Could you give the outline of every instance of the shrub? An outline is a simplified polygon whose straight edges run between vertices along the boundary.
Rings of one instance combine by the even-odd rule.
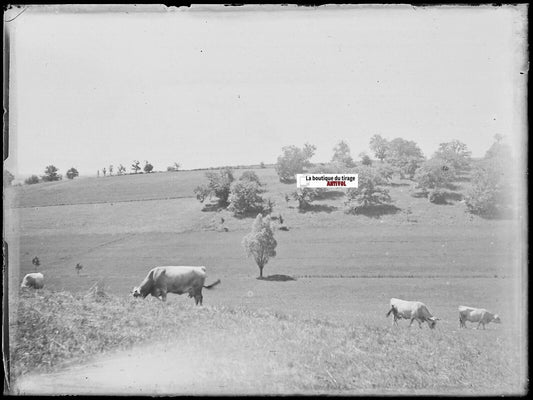
[[[313,201],[321,194],[323,190],[327,190],[328,189],[317,188],[319,189],[304,188],[302,189],[298,189],[292,193],[292,197],[298,201],[298,207],[300,210],[304,210],[308,209]]]
[[[74,179],[74,178],[79,176],[79,174],[77,170],[73,167],[67,171],[66,175],[68,179]]]
[[[446,196],[447,192],[439,188],[434,188],[436,189],[431,189],[428,194],[428,200],[432,203],[438,204],[442,204],[446,203]]]
[[[501,169],[501,164],[491,159],[487,159],[476,168],[472,175],[472,180],[473,184],[467,193],[465,200],[466,205],[469,212],[478,215],[488,217],[496,217],[501,216],[512,209],[510,206],[513,192],[511,183],[507,171]]]
[[[227,205],[229,196],[231,192],[231,183],[234,181],[233,170],[227,167],[217,172],[208,171],[205,174],[209,181],[207,184],[201,185],[194,189],[197,199],[201,202],[205,201],[206,198],[214,196],[218,198],[218,203],[222,205]]]
[[[424,194],[428,194],[431,189],[440,189],[453,181],[455,174],[455,170],[453,166],[447,162],[439,158],[432,158],[431,160],[425,161],[415,173],[414,179],[417,183],[416,188],[421,190]]]
[[[276,252],[277,242],[274,237],[273,230],[272,230],[269,216],[263,218],[261,214],[258,214],[252,226],[251,232],[242,239],[242,244],[246,252],[247,256],[253,256],[256,263],[260,271],[260,277],[263,278],[263,268],[268,263],[269,259],[276,256]]]
[[[241,181],[245,181],[254,182],[258,184],[258,186],[263,186],[263,185],[260,181],[259,177],[257,175],[254,171],[244,171],[240,177],[239,180]]]
[[[24,180],[25,184],[36,184],[40,182],[39,177],[35,175],[32,175],[28,178]]]
[[[310,166],[309,160],[313,156],[317,146],[305,144],[303,150],[295,146],[287,146],[282,148],[283,154],[278,157],[275,168],[281,182],[286,183],[294,182],[296,178],[296,174],[304,172],[304,169]]]
[[[388,183],[391,181],[394,174],[397,171],[393,166],[388,163],[382,163],[376,167],[377,171],[377,172],[381,177],[384,183],[382,184]]]
[[[366,166],[370,166],[372,165],[372,161],[370,157],[366,154],[362,154],[361,157],[361,164]]]
[[[12,182],[14,179],[14,175],[9,172],[8,170],[4,170],[3,175],[3,185],[6,186],[10,186]]]
[[[149,173],[151,173],[153,169],[154,168],[152,164],[146,161],[145,164],[144,169],[143,167],[144,172]]]
[[[374,167],[362,166],[355,171],[358,173],[358,188],[350,188],[347,192],[347,199],[345,203],[347,213],[355,213],[360,209],[387,204],[391,202],[391,198],[387,189],[382,187],[386,182]]]
[[[234,213],[234,215],[244,215],[253,212],[260,212],[262,209],[264,201],[260,194],[262,191],[258,183],[254,181],[243,180],[231,183],[231,193],[229,197],[229,205],[228,209]]]

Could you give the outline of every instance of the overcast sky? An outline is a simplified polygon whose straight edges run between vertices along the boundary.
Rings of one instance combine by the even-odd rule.
[[[121,163],[129,169],[132,160],[150,161],[158,171],[177,161],[186,169],[215,166],[275,162],[283,146],[310,143],[318,146],[313,162],[330,161],[334,145],[341,139],[349,144],[354,158],[367,149],[371,135],[379,134],[389,139],[400,137],[416,141],[426,156],[431,156],[441,142],[458,139],[466,143],[475,156],[483,156],[497,133],[506,135],[517,150],[525,134],[525,86],[527,81],[526,26],[526,7],[415,7],[407,6],[337,7],[217,7],[155,12],[123,11],[86,13],[62,5],[47,10],[35,5],[7,24],[11,40],[10,99],[10,128],[12,143],[7,168],[18,175],[43,173],[45,165],[55,164],[63,175],[69,167],[76,167],[82,175],[96,175],[96,170]],[[4,19],[10,19],[21,10],[13,10]]]

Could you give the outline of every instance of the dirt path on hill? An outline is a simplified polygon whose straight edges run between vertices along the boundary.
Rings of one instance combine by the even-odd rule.
[[[69,367],[58,372],[46,374],[35,374],[22,376],[12,383],[10,393],[17,395],[161,395],[211,395],[287,393],[288,388],[281,377],[272,375],[272,360],[266,355],[256,354],[247,356],[245,351],[229,351],[223,348],[217,350],[209,349],[195,349],[182,343],[173,345],[169,344],[160,344],[148,346],[141,346],[100,357],[86,364]]]

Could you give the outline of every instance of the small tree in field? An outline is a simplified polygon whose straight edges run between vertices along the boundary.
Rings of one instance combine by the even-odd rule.
[[[387,189],[381,186],[386,183],[379,172],[374,168],[366,166],[362,166],[356,169],[358,176],[358,188],[351,188],[346,192],[347,199],[345,203],[348,213],[355,213],[366,208],[384,205],[391,203],[391,198]]]
[[[72,167],[66,173],[67,178],[71,180],[79,176],[79,174],[76,168]]]
[[[370,166],[372,165],[372,161],[370,157],[365,153],[364,152],[360,154],[361,162],[362,165]]]
[[[305,143],[303,150],[295,146],[287,146],[282,148],[283,154],[278,157],[275,168],[281,182],[286,183],[294,182],[296,178],[296,174],[304,172],[304,169],[310,166],[310,161],[316,150],[316,146]]]
[[[134,160],[131,166],[131,168],[134,172],[136,175],[141,168],[139,164],[141,163],[137,160]]]
[[[42,180],[46,182],[53,181],[57,181],[62,179],[62,178],[61,174],[58,174],[58,167],[57,169],[54,165],[50,165],[45,168],[45,175],[42,176]]]
[[[113,174],[113,165],[109,165],[109,175],[112,176]]]
[[[349,145],[345,142],[341,140],[341,141],[336,144],[333,150],[334,152],[331,162],[334,163],[339,163],[343,165],[347,168],[354,168],[355,164],[351,156],[350,151]]]
[[[370,148],[374,154],[376,158],[378,158],[382,162],[385,158],[387,154],[388,148],[388,141],[379,135],[376,134],[371,138],[370,143]]]
[[[117,170],[118,175],[122,175],[125,174],[126,170],[126,169],[121,163],[118,168],[118,172]]]
[[[441,189],[451,183],[455,177],[455,169],[451,163],[439,158],[433,158],[422,163],[415,173],[414,179],[417,183],[416,188],[421,190],[424,195],[432,194],[427,198],[432,202],[440,202],[445,199],[438,195],[443,191]]]
[[[231,193],[229,197],[229,205],[228,209],[234,213],[234,215],[244,215],[249,213],[262,211],[264,201],[260,194],[262,193],[262,189],[257,182],[250,180],[240,180],[231,184]]]
[[[223,206],[228,205],[228,200],[231,190],[231,183],[234,181],[233,170],[227,167],[217,172],[212,172],[210,171],[205,174],[209,181],[207,184],[201,185],[195,188],[194,191],[198,200],[203,203],[208,198],[214,196],[218,198],[218,203]]]
[[[261,279],[263,276],[263,268],[268,263],[269,259],[276,256],[277,241],[275,240],[269,216],[263,218],[261,214],[258,214],[252,226],[251,232],[243,238],[242,243],[248,257],[253,256],[256,263],[259,268]]]
[[[153,165],[147,161],[145,161],[144,172],[149,173],[151,173],[153,169]]]
[[[31,175],[29,178],[25,179],[24,183],[29,185],[31,184],[35,184],[39,183],[39,177],[35,175]]]
[[[303,211],[309,208],[318,195],[322,193],[321,188],[315,188],[317,189],[309,188],[300,188],[293,192],[292,193],[292,197],[298,201],[298,209]]]
[[[104,176],[106,176],[106,169],[105,166],[102,170]]]

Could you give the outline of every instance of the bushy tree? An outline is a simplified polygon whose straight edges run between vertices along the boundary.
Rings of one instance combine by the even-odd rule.
[[[134,160],[131,166],[131,168],[134,172],[136,175],[141,168],[140,165],[140,162],[137,160]]]
[[[154,168],[152,164],[147,161],[145,161],[144,172],[149,173],[151,173],[153,169]]]
[[[45,173],[42,177],[43,182],[44,181],[57,181],[62,179],[62,175],[58,173],[58,167],[57,169],[54,165],[50,165],[45,168]]]
[[[440,144],[438,149],[433,158],[438,158],[443,160],[453,167],[457,172],[463,171],[468,168],[471,162],[471,153],[468,149],[466,145],[458,140],[453,140],[453,141]]]
[[[104,176],[106,176],[106,172],[107,172],[106,168],[104,167],[102,170]]]
[[[372,161],[370,157],[365,153],[364,152],[360,154],[361,162],[361,164],[366,166],[370,166],[372,165]]]
[[[34,175],[32,175],[26,179],[24,180],[25,184],[35,184],[39,183],[40,180],[38,176]]]
[[[113,174],[113,167],[114,169],[113,165],[109,165],[109,170],[108,168],[109,172],[109,175],[112,176]]]
[[[376,170],[379,175],[380,175],[384,182],[384,184],[388,184],[392,180],[393,176],[397,169],[388,163],[386,162],[378,165],[377,164]]]
[[[321,190],[323,188],[312,189],[314,188],[300,188],[293,192],[292,193],[292,197],[298,201],[298,207],[300,210],[304,210],[308,209],[311,205],[312,201],[313,201],[322,193]],[[322,190],[327,190],[326,188]]]
[[[442,202],[444,194],[442,188],[451,183],[455,178],[455,169],[451,163],[439,158],[433,158],[422,163],[415,173],[414,179],[416,182],[416,188],[421,190],[426,195],[432,194],[428,197],[431,202]]]
[[[512,211],[512,206],[513,194],[516,190],[515,176],[513,176],[513,160],[511,151],[509,146],[503,142],[503,138],[500,134],[495,137],[495,142],[487,152],[485,158],[477,164],[472,174],[472,186],[467,193],[465,200],[468,211],[474,214],[487,217],[500,217]]]
[[[345,204],[347,212],[351,213],[355,213],[366,208],[387,204],[391,203],[391,199],[388,189],[382,187],[386,182],[375,168],[367,166],[361,166],[356,169],[358,176],[358,188],[349,188],[346,195],[347,197]]]
[[[258,214],[252,226],[251,232],[243,238],[242,243],[243,246],[247,255],[253,257],[259,269],[260,273],[259,277],[263,278],[263,269],[270,259],[276,256],[277,241],[275,240],[269,216],[263,218],[262,214]]]
[[[310,161],[316,150],[316,146],[305,143],[303,150],[295,146],[287,146],[282,148],[283,154],[278,157],[275,168],[281,182],[288,183],[294,182],[296,178],[296,174],[304,172],[304,169],[310,166]]]
[[[239,181],[245,181],[254,182],[258,184],[259,186],[263,186],[263,183],[261,183],[259,178],[255,172],[253,171],[244,171],[240,177],[239,176]]]
[[[118,172],[117,170],[118,175],[122,175],[126,173],[126,169],[121,163],[118,168]]]
[[[337,143],[333,149],[334,153],[331,161],[334,163],[339,163],[343,165],[347,168],[354,168],[355,164],[351,156],[350,151],[349,145],[345,142],[341,140],[341,141]]]
[[[70,179],[74,179],[74,178],[79,176],[79,174],[76,168],[72,167],[66,173],[67,178]]]
[[[384,160],[387,154],[389,143],[388,141],[379,135],[375,134],[370,140],[370,148],[373,153],[374,153],[375,157],[382,161]]]
[[[407,176],[412,180],[416,171],[416,170],[424,159],[422,151],[414,141],[410,141],[400,138],[396,138],[389,142],[386,157],[389,163],[398,169],[402,178]]]
[[[234,181],[233,170],[227,167],[217,172],[211,171],[206,172],[205,174],[208,180],[208,184],[201,185],[195,188],[194,191],[198,200],[203,203],[208,198],[214,196],[218,198],[218,203],[221,205],[227,205],[229,196],[231,191],[231,183]]]
[[[248,180],[239,180],[231,184],[231,192],[229,198],[229,204],[228,209],[233,212],[236,216],[254,212],[258,212],[262,211],[264,201],[260,194],[263,192],[260,186],[256,181]]]
[[[9,186],[11,185],[13,180],[14,180],[14,175],[9,172],[9,171],[4,169],[3,174],[3,186]]]

